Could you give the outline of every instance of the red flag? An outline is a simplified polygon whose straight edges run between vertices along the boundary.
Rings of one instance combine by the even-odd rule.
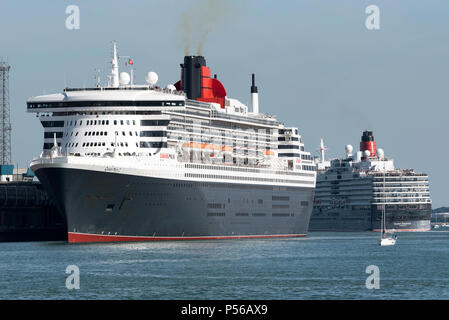
[[[128,64],[129,63],[131,65],[133,65],[133,61],[129,58]]]

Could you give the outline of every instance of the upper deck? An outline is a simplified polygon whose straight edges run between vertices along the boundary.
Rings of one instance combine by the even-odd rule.
[[[82,111],[90,112],[107,111],[148,111],[172,109],[178,109],[185,105],[186,98],[184,94],[178,91],[147,86],[128,86],[115,88],[111,87],[79,88],[67,88],[61,93],[33,97],[27,100],[27,111],[37,113],[59,112]]]
[[[118,88],[110,87],[78,88],[65,88],[63,93],[44,95],[33,97],[27,100],[27,112],[38,113],[47,113],[116,112],[181,111],[185,111],[186,107],[190,108],[206,110],[208,112],[207,117],[217,121],[237,122],[252,125],[266,127],[277,127],[283,124],[278,122],[275,116],[259,113],[255,114],[247,111],[247,107],[241,104],[236,107],[235,99],[226,99],[226,108],[221,108],[215,103],[202,102],[197,100],[187,99],[184,92],[170,89],[147,86],[123,86]]]

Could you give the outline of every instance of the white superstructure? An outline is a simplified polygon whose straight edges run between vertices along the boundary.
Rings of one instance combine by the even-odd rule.
[[[272,116],[259,112],[257,93],[252,93],[252,110],[238,100],[225,97],[223,104],[188,99],[183,91],[178,90],[172,85],[162,88],[156,86],[157,76],[154,72],[147,75],[145,85],[129,85],[130,78],[119,72],[117,50],[114,42],[111,74],[108,86],[81,89],[67,88],[61,93],[32,97],[27,102],[27,111],[36,113],[44,128],[44,138],[43,151],[39,158],[33,160],[33,164],[38,166],[49,162],[66,167],[80,167],[92,170],[125,172],[140,175],[162,176],[185,180],[206,180],[263,184],[302,186],[312,189],[315,185],[315,167],[310,154],[304,150],[304,145],[296,127],[286,127]]]

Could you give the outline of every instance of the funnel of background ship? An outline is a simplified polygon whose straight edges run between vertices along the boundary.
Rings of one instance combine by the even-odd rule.
[[[374,139],[373,132],[371,131],[364,131],[361,138],[360,146],[360,150],[364,156],[363,158],[366,158],[366,154],[365,151],[369,151],[369,156],[374,157],[378,156],[377,155],[376,141]]]

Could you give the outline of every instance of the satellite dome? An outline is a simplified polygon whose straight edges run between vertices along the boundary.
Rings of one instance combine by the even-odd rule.
[[[371,154],[369,150],[365,150],[364,152],[364,156],[368,158]]]
[[[384,158],[384,150],[382,149],[377,149],[377,153],[379,158],[382,159]]]
[[[145,78],[145,79],[148,84],[152,86],[156,84],[158,80],[158,76],[157,73],[153,72],[148,72]]]
[[[130,80],[130,76],[129,74],[125,72],[121,72],[119,76],[119,81],[120,85],[125,85],[129,84]]]
[[[345,146],[345,150],[347,154],[352,154],[353,150],[353,146],[348,144],[348,145]]]
[[[167,87],[167,89],[172,91],[176,91],[176,87],[172,84],[168,84],[170,85],[167,85],[166,89]]]

